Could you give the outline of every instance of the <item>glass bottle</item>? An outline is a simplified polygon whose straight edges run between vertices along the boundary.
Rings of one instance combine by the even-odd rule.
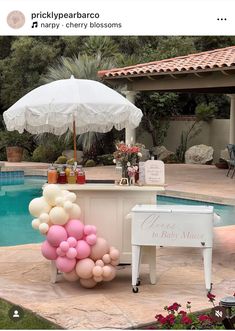
[[[58,179],[58,183],[61,184],[66,184],[67,182],[66,174],[63,168],[59,173]]]
[[[67,177],[67,180],[68,184],[75,184],[76,182],[76,178],[77,180],[76,175],[76,174],[74,170],[72,169],[70,169],[69,174]]]
[[[56,184],[57,182],[57,172],[55,168],[56,167],[50,166],[47,172],[47,178],[48,184]]]
[[[78,166],[77,173],[77,183],[80,184],[85,184],[86,181],[85,176],[85,172],[82,166]]]

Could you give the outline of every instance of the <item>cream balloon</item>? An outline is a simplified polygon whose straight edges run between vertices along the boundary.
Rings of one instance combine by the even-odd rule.
[[[72,210],[73,206],[73,203],[70,201],[65,201],[63,205],[64,208],[66,212],[70,212],[68,211]]]
[[[42,213],[41,215],[40,213],[39,219],[41,223],[48,223],[50,219],[49,214],[47,213]]]
[[[65,196],[65,200],[69,201],[73,203],[76,201],[76,194],[72,192],[68,192],[70,193]]]
[[[103,277],[107,278],[108,277],[111,275],[112,270],[110,265],[106,265],[108,266],[104,266],[103,269]]]
[[[37,230],[38,229],[40,224],[40,220],[36,218],[37,219],[33,219],[32,223],[32,227]]]
[[[120,255],[119,251],[117,249],[113,249],[111,250],[110,251],[110,256],[112,260],[116,260],[119,259]]]
[[[108,272],[104,272],[103,277],[103,281],[110,281],[115,278],[116,274],[116,270],[112,265],[109,265],[104,267],[105,269],[106,267],[110,269],[109,270]]]
[[[111,258],[109,254],[105,254],[102,258],[102,259],[105,264],[109,264],[111,262]]]
[[[45,197],[40,197],[32,200],[29,204],[29,210],[30,214],[34,216],[34,217],[38,217],[43,213],[49,213],[49,212],[51,209],[51,207],[44,198]]]
[[[53,224],[62,225],[66,224],[69,218],[69,216],[65,211],[63,207],[55,207],[53,208],[52,208],[49,214],[50,219]]]
[[[109,252],[109,246],[107,242],[104,238],[98,237],[95,245],[91,246],[91,252],[90,257],[95,261],[102,258],[103,256]]]
[[[63,277],[67,280],[73,282],[78,280],[79,278],[75,270],[71,270],[73,271],[67,273],[63,273]]]
[[[101,260],[97,260],[95,263],[96,266],[100,266],[103,267],[104,266],[104,262]]]
[[[111,263],[109,263],[113,266],[115,266],[119,265],[119,260],[111,260]]]
[[[80,219],[81,215],[81,209],[78,205],[73,203],[72,209],[70,209],[69,214],[69,219]]]
[[[41,223],[39,226],[39,230],[41,234],[46,234],[47,233],[49,229],[49,225],[46,223]]]
[[[43,191],[43,196],[46,200],[51,206],[55,206],[56,204],[56,198],[62,196],[62,192],[58,185],[54,184],[50,184],[46,186]]]
[[[88,288],[94,288],[96,285],[97,284],[93,278],[89,278],[91,279],[80,279],[80,283],[83,287]]]
[[[55,201],[56,206],[63,207],[65,200],[63,197],[60,196],[56,198]]]
[[[92,271],[92,272],[94,276],[94,277],[98,277],[102,276],[103,272],[103,268],[100,266],[95,266]]]

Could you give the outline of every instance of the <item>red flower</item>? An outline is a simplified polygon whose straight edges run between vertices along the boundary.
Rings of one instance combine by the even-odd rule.
[[[200,322],[211,321],[211,317],[207,315],[200,315],[198,318],[198,319]]]
[[[192,324],[192,320],[188,317],[189,316],[183,315],[181,319],[181,323],[187,325],[188,325]]]
[[[158,321],[158,319],[163,317],[163,315],[161,314],[157,314],[156,316],[155,314],[155,319],[157,319]]]
[[[171,325],[173,325],[175,320],[175,315],[173,314],[168,314],[166,317],[167,322]]]
[[[183,316],[187,314],[187,312],[182,310],[181,311],[180,310],[178,314],[181,314]]]
[[[216,296],[209,292],[207,295],[207,297],[211,302],[215,301],[215,298]]]
[[[170,311],[178,311],[179,307],[181,307],[181,305],[175,302],[176,303],[174,303],[170,306],[168,306],[167,310]]]

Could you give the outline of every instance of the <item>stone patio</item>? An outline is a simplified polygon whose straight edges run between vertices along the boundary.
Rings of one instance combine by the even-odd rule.
[[[69,283],[61,279],[55,284],[50,284],[49,262],[42,257],[39,244],[10,247],[0,247],[0,296],[16,304],[21,305],[67,329],[121,329],[134,328],[154,321],[155,314],[163,312],[163,307],[177,301],[184,307],[187,301],[192,301],[192,310],[199,310],[212,307],[206,296],[201,253],[199,249],[167,248],[157,248],[157,285],[149,285],[148,269],[147,265],[142,265],[140,293],[136,294],[132,293],[131,282],[131,266],[120,266],[115,279],[111,282],[101,284],[93,289],[84,289],[77,283]],[[226,170],[217,169],[213,166],[183,165],[166,165],[167,194],[211,201],[235,203],[235,179],[226,178]],[[235,225],[215,229],[213,257],[213,293],[216,294],[218,300],[227,295],[233,295],[235,288],[235,269],[234,265],[235,249]],[[87,178],[116,178],[115,167],[97,167],[86,169]],[[38,171],[38,165],[20,164],[28,173],[34,171],[45,175],[46,164]],[[17,169],[20,165],[9,165]]]

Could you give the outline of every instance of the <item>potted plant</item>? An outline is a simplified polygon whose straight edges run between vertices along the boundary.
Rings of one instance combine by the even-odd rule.
[[[29,153],[31,153],[31,149],[33,145],[33,142],[30,134],[28,133],[24,133],[20,134],[16,131],[1,131],[0,134],[0,149],[5,148],[6,148],[7,157],[7,161],[10,162],[21,162],[22,160],[23,154],[23,150],[25,149],[29,151]]]

